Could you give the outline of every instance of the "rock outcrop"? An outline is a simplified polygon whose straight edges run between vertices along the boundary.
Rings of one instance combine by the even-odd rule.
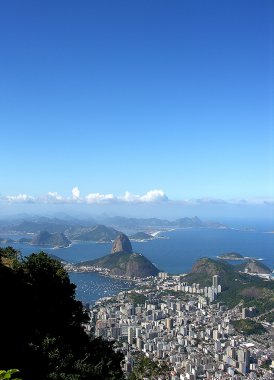
[[[129,239],[126,235],[121,233],[121,234],[118,235],[113,244],[111,252],[113,254],[121,252],[128,253],[132,253],[132,247],[131,243]]]
[[[133,253],[131,244],[129,239],[126,235],[121,233],[115,240],[112,247],[111,254],[105,256],[94,260],[83,262],[76,264],[76,266],[95,266],[101,268],[108,269],[110,275],[132,277],[139,277],[144,278],[150,276],[155,276],[159,273],[159,269],[154,265],[145,257],[141,254],[137,253]]]

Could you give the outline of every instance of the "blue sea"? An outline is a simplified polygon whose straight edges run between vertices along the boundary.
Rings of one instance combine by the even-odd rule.
[[[273,270],[274,268],[274,234],[266,232],[263,228],[259,230],[223,229],[212,229],[202,228],[200,229],[190,228],[163,232],[159,234],[160,238],[151,241],[143,242],[132,242],[133,250],[143,254],[157,266],[160,270],[175,274],[176,273],[186,273],[190,271],[192,266],[198,258],[205,257],[215,258],[222,253],[232,252],[236,252],[249,257],[259,259]],[[78,299],[86,303],[93,303],[98,299],[102,297],[117,294],[119,291],[131,288],[133,284],[127,281],[113,279],[102,276],[96,273],[70,273],[71,281],[77,285],[76,296]],[[64,260],[71,262],[78,262],[98,258],[110,253],[111,247],[111,243],[86,243],[73,243],[69,248],[55,249],[49,249],[42,247],[37,247],[14,243],[13,245],[16,249],[20,249],[23,255],[28,255],[33,252],[38,252],[42,250],[46,252],[57,256]]]

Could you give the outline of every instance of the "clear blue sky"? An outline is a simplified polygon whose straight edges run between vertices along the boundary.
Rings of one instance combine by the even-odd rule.
[[[171,200],[194,199],[208,197],[227,200],[234,199],[273,198],[274,179],[273,112],[274,3],[270,0],[174,0],[58,1],[2,0],[0,7],[0,70],[1,76],[0,99],[1,153],[1,196],[24,194],[39,197],[51,191],[70,198],[71,190],[76,185],[84,195],[91,193],[122,195],[126,192],[142,195],[153,189],[161,189]]]

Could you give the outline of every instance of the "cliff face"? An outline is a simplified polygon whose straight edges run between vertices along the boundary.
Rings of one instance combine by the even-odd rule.
[[[120,252],[128,253],[132,253],[132,246],[128,237],[124,234],[119,234],[117,238],[115,240],[112,247],[111,253],[114,254]]]

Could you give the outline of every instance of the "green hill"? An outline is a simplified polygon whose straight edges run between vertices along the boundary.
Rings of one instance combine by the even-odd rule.
[[[208,286],[212,285],[212,275],[220,275],[220,283],[222,287],[222,291],[218,296],[218,301],[222,301],[230,308],[235,306],[240,303],[246,307],[256,307],[259,313],[264,313],[274,308],[274,281],[267,281],[257,276],[252,276],[246,273],[240,273],[239,270],[240,265],[234,266],[226,262],[219,260],[219,261],[208,258],[200,258],[194,265],[191,272],[184,277],[184,281],[191,283],[198,283],[202,286]]]
[[[272,272],[270,268],[261,262],[257,260],[248,259],[250,260],[246,261],[248,262],[242,263],[236,266],[236,269],[239,271],[250,273],[263,274],[269,274]]]
[[[184,277],[187,282],[194,283],[198,283],[203,286],[208,286],[212,285],[212,279],[213,275],[220,275],[220,282],[224,290],[229,287],[233,281],[237,278],[239,274],[235,271],[233,265],[226,262],[214,260],[209,258],[201,258],[195,262],[190,273]]]
[[[142,255],[137,253],[132,253],[118,252],[114,254],[110,254],[98,259],[84,262],[76,264],[76,266],[83,266],[81,265],[93,266],[94,265],[103,268],[109,269],[111,275],[125,276],[130,277],[138,277],[142,278],[150,276],[156,276],[159,272],[158,268],[155,267],[147,258]]]
[[[71,241],[62,233],[52,233],[52,234],[47,231],[41,231],[38,235],[33,238],[30,243],[32,245],[46,246],[55,247],[66,247],[70,245]]]

